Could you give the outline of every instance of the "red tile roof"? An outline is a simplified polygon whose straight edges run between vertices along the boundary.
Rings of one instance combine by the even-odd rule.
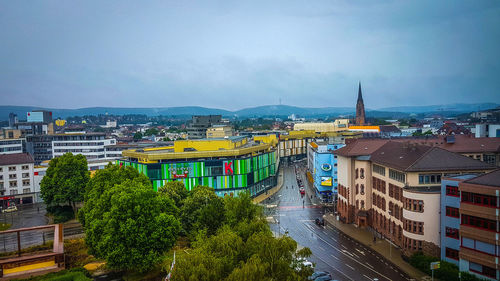
[[[386,143],[388,142],[388,140],[380,139],[357,139],[349,143],[345,146],[341,148],[334,151],[334,154],[347,157],[351,156],[355,156],[370,155],[376,150]]]

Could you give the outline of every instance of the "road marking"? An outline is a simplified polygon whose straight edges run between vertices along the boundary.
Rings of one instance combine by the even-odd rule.
[[[323,247],[319,246],[318,247],[323,251],[325,251],[325,249]]]
[[[367,262],[366,265],[367,265],[372,268],[374,268],[372,265]]]
[[[355,250],[359,252],[360,254],[364,255],[366,254],[362,251],[356,248]]]
[[[373,279],[367,276],[368,275],[363,274],[363,276],[370,280],[371,280]]]
[[[332,257],[338,260],[339,260],[339,258],[333,255],[331,255]]]
[[[354,253],[352,254],[359,259],[360,257]]]
[[[318,238],[333,248],[342,253],[347,257],[351,259],[359,264],[372,271],[378,275],[388,280],[392,280],[392,279],[373,269],[360,262],[352,257],[346,254],[340,249],[336,247],[321,237],[317,235],[317,239]],[[351,278],[348,279],[352,280]],[[402,274],[401,275],[404,277]]]

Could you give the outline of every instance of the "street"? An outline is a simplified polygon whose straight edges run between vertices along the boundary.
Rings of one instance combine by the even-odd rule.
[[[299,174],[306,189],[306,195],[302,198],[297,184],[294,165],[284,168],[284,180],[282,189],[264,203],[274,207],[267,209],[267,213],[275,218],[275,223],[271,223],[271,229],[278,234],[284,234],[287,230],[289,236],[296,240],[300,246],[309,247],[313,254],[309,259],[316,264],[315,271],[329,271],[332,275],[333,279],[357,281],[362,280],[396,280],[410,280],[405,273],[394,267],[381,256],[371,250],[347,237],[331,226],[323,227],[317,226],[314,221],[317,218],[321,218],[324,212],[315,199],[311,200],[311,194],[314,198],[314,192],[307,187],[303,163],[298,165]]]

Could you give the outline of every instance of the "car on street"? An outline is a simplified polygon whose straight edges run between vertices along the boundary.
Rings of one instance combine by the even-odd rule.
[[[309,275],[308,280],[314,280],[319,277],[326,276],[330,277],[331,279],[331,277],[330,273],[321,271],[316,271],[318,272],[314,272],[310,277]]]
[[[316,281],[332,281],[332,279],[328,276],[323,276],[319,277],[313,280]]]
[[[305,189],[304,188],[300,188],[299,191],[301,195],[304,195],[305,193]]]
[[[1,211],[4,213],[13,212],[18,210],[16,206],[14,205],[12,205],[8,207],[5,209]]]

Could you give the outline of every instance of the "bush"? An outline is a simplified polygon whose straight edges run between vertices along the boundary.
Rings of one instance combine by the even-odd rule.
[[[454,281],[458,280],[459,268],[454,264],[444,261],[440,261],[440,269],[434,270],[434,276],[442,281]],[[418,252],[409,257],[409,263],[413,266],[424,272],[429,275],[431,275],[430,264],[432,262],[439,261],[439,258],[424,255],[422,252]],[[485,280],[466,272],[461,272],[461,281],[476,281]]]
[[[62,223],[66,222],[75,218],[75,215],[72,207],[67,205],[65,206],[53,206],[47,207],[47,213],[48,213],[54,217],[54,223]]]

